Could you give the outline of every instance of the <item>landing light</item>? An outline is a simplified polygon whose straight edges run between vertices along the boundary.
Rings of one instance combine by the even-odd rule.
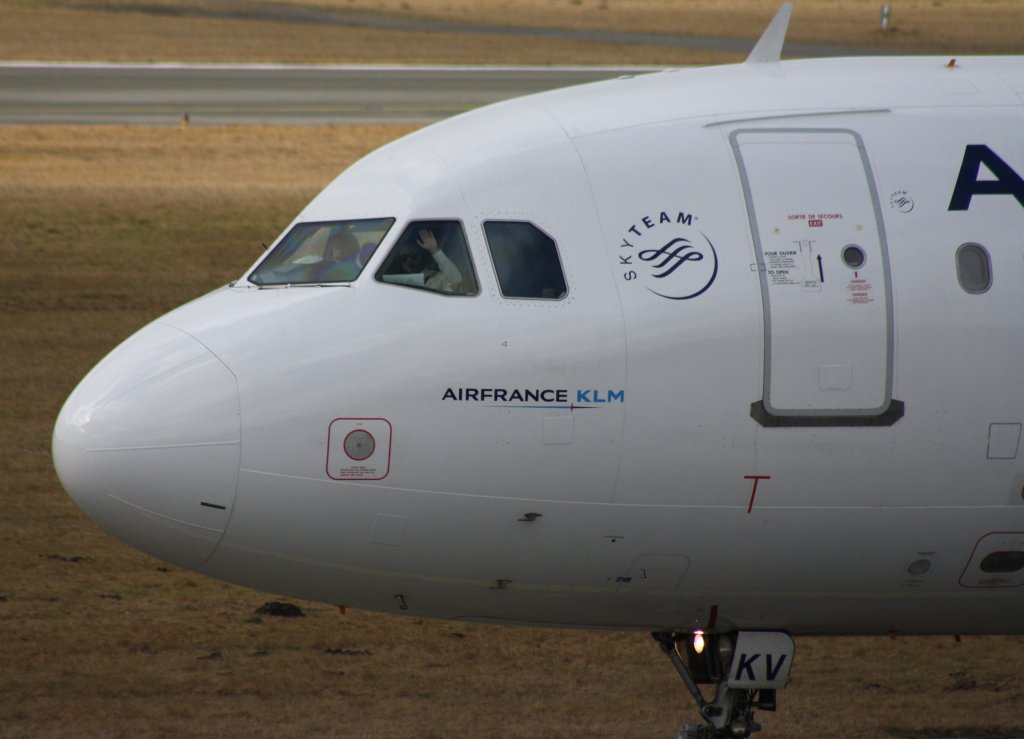
[[[693,634],[693,648],[697,655],[702,654],[705,646],[704,633],[702,630],[695,630]]]

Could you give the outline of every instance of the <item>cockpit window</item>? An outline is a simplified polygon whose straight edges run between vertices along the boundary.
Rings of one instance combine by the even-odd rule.
[[[518,221],[486,221],[483,226],[502,294],[505,298],[558,300],[568,292],[555,241],[531,223]]]
[[[249,281],[260,286],[270,285],[340,283],[347,283],[356,279],[395,220],[387,218],[297,224],[248,277]]]
[[[448,294],[465,295],[474,295],[478,293],[478,286],[461,223],[454,221],[412,221],[397,241],[376,276],[379,281]]]

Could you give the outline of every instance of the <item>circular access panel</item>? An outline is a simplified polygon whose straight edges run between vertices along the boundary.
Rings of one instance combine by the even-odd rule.
[[[861,246],[854,244],[849,244],[843,248],[841,253],[844,264],[851,269],[860,269],[864,264],[866,260],[866,254]]]
[[[343,444],[345,453],[352,459],[356,461],[362,461],[367,459],[374,453],[375,447],[375,442],[373,436],[368,432],[360,428],[349,433],[346,437]]]

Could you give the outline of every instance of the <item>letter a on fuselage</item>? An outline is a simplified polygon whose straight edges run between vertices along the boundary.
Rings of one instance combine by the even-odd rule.
[[[973,195],[1013,195],[1021,206],[1024,207],[1024,179],[1001,158],[986,145],[971,144],[966,146],[962,163],[948,210],[953,211],[968,211]],[[983,163],[995,179],[979,179],[980,167]]]

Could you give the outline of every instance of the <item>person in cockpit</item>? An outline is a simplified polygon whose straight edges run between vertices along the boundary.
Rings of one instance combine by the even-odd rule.
[[[320,280],[326,282],[347,282],[355,279],[360,273],[362,268],[358,261],[359,245],[354,235],[347,230],[340,229],[332,233],[328,239],[323,262],[318,274]]]
[[[385,274],[382,279],[399,284],[420,285],[433,290],[450,293],[454,292],[462,279],[461,272],[455,264],[440,248],[434,233],[429,229],[421,228],[400,245],[398,255],[399,274]]]

